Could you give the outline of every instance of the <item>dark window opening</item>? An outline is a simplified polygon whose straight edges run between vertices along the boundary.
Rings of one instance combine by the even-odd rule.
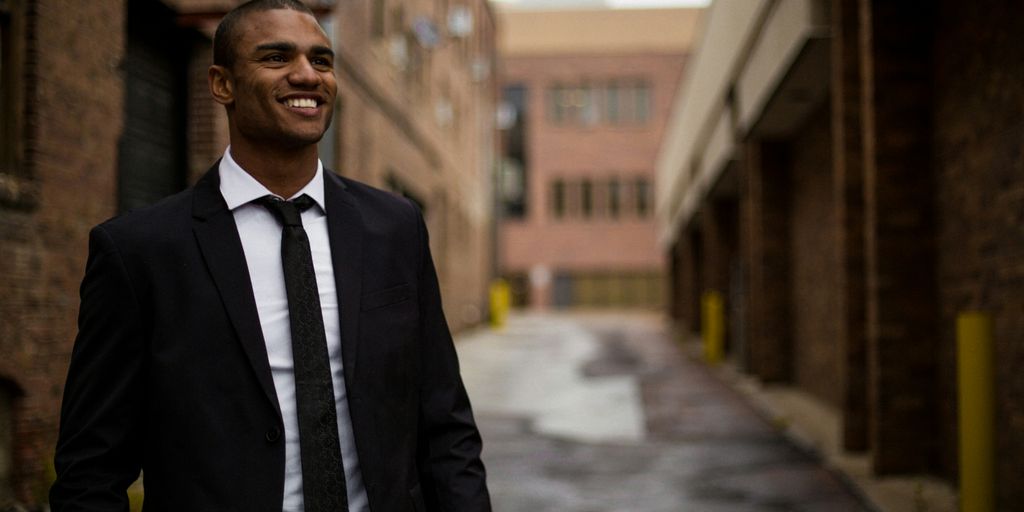
[[[552,188],[552,194],[553,198],[552,202],[553,214],[554,218],[563,218],[566,212],[566,186],[563,180],[559,179],[554,182]]]
[[[19,388],[6,379],[0,378],[0,510],[6,510],[14,504],[13,477],[14,462],[13,457],[14,441],[13,436],[14,414],[16,401],[21,395]]]
[[[617,178],[612,178],[608,184],[608,213],[610,218],[614,219],[619,217],[621,209],[621,185]]]
[[[648,180],[645,178],[637,178],[635,185],[635,201],[637,215],[643,218],[648,216],[650,213],[650,186]]]
[[[528,205],[528,189],[529,177],[527,172],[528,166],[526,142],[527,136],[527,113],[528,89],[522,84],[506,86],[503,91],[503,116],[507,119],[503,120],[503,141],[504,155],[499,183],[498,182],[502,213],[505,218],[522,218],[526,216]]]
[[[159,2],[132,0],[127,3],[126,44],[123,64],[125,87],[125,123],[119,149],[118,174],[118,207],[123,211],[147,205],[185,188],[187,175],[186,143],[187,87],[187,60],[193,34],[181,30],[176,24],[176,13]]]
[[[26,100],[26,95],[31,93],[25,83],[24,54],[30,41],[26,34],[29,30],[25,23],[24,2],[17,0],[0,0],[0,206],[22,209],[31,209],[37,202],[36,186],[29,174],[30,170],[22,162],[25,140],[22,136],[23,118],[26,111],[32,108],[31,102]]]
[[[580,191],[581,197],[580,201],[581,213],[584,218],[589,218],[592,216],[594,207],[593,200],[593,183],[589,180],[583,180],[580,186]]]

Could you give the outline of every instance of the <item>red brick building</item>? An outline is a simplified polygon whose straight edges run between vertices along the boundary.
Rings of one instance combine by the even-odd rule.
[[[221,15],[239,0],[99,0],[74,4],[54,0],[7,0],[0,7],[0,265],[0,509],[19,503],[33,509],[43,505],[52,475],[52,460],[62,388],[76,327],[78,286],[84,270],[88,229],[111,215],[178,191],[208,169],[228,144],[224,111],[207,96],[206,71],[211,59],[211,33]],[[480,321],[491,268],[490,174],[495,153],[495,23],[485,0],[312,1],[338,48],[339,106],[333,127],[320,147],[326,165],[346,175],[406,194],[421,204],[427,217],[450,322],[456,328]]]
[[[501,12],[503,65],[502,76],[505,106],[505,161],[500,185],[503,207],[499,241],[501,273],[511,281],[516,303],[535,307],[656,306],[662,302],[663,259],[656,247],[653,210],[654,162],[699,13],[699,9],[527,11],[508,8]]]
[[[1024,129],[1024,43],[1020,40],[1024,11],[1016,2],[891,2],[871,0],[718,1],[712,6],[703,42],[687,77],[658,166],[660,238],[672,262],[670,312],[685,329],[700,330],[700,295],[713,291],[726,299],[729,358],[761,383],[799,389],[835,418],[837,449],[862,462],[874,476],[910,475],[937,478],[955,490],[959,468],[958,455],[956,318],[965,311],[982,311],[993,320],[995,351],[995,480],[996,510],[1024,510],[1024,379],[1018,370],[1024,359],[1024,158],[1020,150]]]

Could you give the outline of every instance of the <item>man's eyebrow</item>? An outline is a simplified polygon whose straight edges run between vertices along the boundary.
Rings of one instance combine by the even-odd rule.
[[[324,46],[317,45],[311,48],[311,53],[315,55],[327,55],[334,58],[335,53],[331,48]]]
[[[266,51],[270,50],[286,52],[290,52],[295,51],[296,47],[294,44],[285,42],[271,42],[261,44],[256,47],[256,51]]]

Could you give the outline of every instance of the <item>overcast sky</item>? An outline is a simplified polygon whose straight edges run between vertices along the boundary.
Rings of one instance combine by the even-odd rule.
[[[508,6],[535,9],[549,8],[553,9],[575,7],[598,7],[621,8],[645,8],[668,7],[706,7],[712,0],[490,0],[494,3]]]

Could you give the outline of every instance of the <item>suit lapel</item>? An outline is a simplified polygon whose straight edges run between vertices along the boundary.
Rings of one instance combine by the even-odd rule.
[[[341,333],[342,355],[347,391],[351,396],[358,388],[354,385],[357,355],[362,274],[363,227],[362,218],[355,201],[340,178],[331,171],[324,169],[325,199],[328,222],[328,231],[339,304]]]
[[[193,230],[201,252],[243,349],[267,398],[271,401],[280,416],[280,408],[274,386],[258,313],[243,249],[232,214],[227,208],[219,189],[218,161],[196,185],[193,202]]]

